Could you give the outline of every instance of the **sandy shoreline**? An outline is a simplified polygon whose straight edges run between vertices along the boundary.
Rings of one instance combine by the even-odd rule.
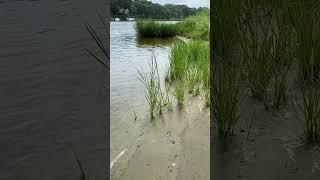
[[[203,108],[203,103],[200,97],[192,97],[189,96],[184,107],[180,110],[176,106],[172,113],[166,112],[163,117],[159,117],[153,121],[150,128],[141,136],[139,138],[113,166],[110,171],[112,180],[139,179],[160,179],[167,180],[184,179],[188,180],[199,179],[209,179],[209,149],[209,108]]]

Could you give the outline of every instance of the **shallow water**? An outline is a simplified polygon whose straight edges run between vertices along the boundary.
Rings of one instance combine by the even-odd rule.
[[[49,180],[63,179],[74,180],[79,180],[80,175],[79,168],[72,153],[71,148],[77,153],[86,169],[90,179],[104,179],[106,175],[107,163],[107,137],[103,119],[107,119],[107,94],[105,89],[107,76],[107,71],[94,61],[83,48],[96,48],[95,44],[81,23],[80,15],[85,17],[97,28],[100,33],[106,33],[99,21],[99,17],[96,13],[96,7],[103,13],[108,9],[106,1],[100,0],[87,1],[83,0],[51,1],[15,1],[5,0],[0,2],[0,99],[0,180],[32,180],[36,179]]]
[[[169,61],[170,49],[174,39],[149,39],[139,38],[136,33],[135,26],[135,22],[110,22],[110,44],[111,68],[110,85],[111,89],[110,94],[111,107],[110,116],[110,148],[111,146],[110,157],[112,161],[122,150],[129,147],[145,130],[150,123],[148,115],[148,105],[146,99],[145,99],[144,86],[138,79],[138,71],[148,72],[148,63],[153,53],[155,54],[158,64],[160,77],[164,77],[165,72]],[[135,120],[134,112],[137,116],[137,120]]]

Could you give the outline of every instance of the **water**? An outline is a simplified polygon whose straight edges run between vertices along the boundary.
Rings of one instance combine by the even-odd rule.
[[[107,138],[105,125],[107,121],[107,102],[105,85],[108,78],[106,71],[85,52],[84,48],[94,49],[95,45],[82,25],[79,15],[84,16],[98,28],[100,32],[105,32],[98,23],[99,17],[96,13],[96,8],[103,12],[108,8],[105,1],[96,0],[92,1],[78,0],[56,1],[9,1],[5,0],[0,2],[0,100],[0,180],[32,180],[36,179],[51,180],[62,179],[79,180],[80,174],[78,166],[71,151],[71,147],[79,156],[91,179],[104,179],[106,175],[107,164]]]
[[[111,22],[110,31],[110,40],[111,68],[110,85],[111,89],[110,93],[111,97],[110,133],[111,145],[110,158],[113,159],[124,149],[130,147],[136,139],[146,131],[150,122],[148,111],[148,105],[146,99],[145,99],[144,86],[138,79],[138,69],[144,73],[148,72],[148,62],[151,58],[152,54],[154,53],[156,57],[159,69],[160,77],[164,77],[168,65],[171,46],[174,39],[146,39],[138,38],[135,28],[135,22]],[[138,116],[136,122],[135,120],[134,112]]]

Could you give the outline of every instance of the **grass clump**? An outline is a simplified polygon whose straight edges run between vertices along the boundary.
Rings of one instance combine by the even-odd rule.
[[[208,42],[201,40],[194,40],[187,43],[183,42],[177,42],[173,47],[171,51],[170,65],[170,69],[166,74],[167,81],[175,83],[175,93],[181,104],[181,100],[184,101],[181,94],[178,98],[178,94],[182,93],[182,89],[188,89],[189,93],[193,93],[194,95],[198,95],[202,92],[208,91],[209,87],[210,67],[209,50],[209,46]],[[207,103],[208,101],[209,95],[205,95]],[[181,83],[181,82],[183,82],[183,87]]]
[[[247,28],[243,30],[240,36],[241,54],[242,60],[245,66],[244,71],[245,78],[246,78],[250,88],[253,96],[261,98],[265,95],[268,86],[272,76],[274,64],[273,65],[272,53],[273,37],[271,33],[271,17],[266,21],[264,22],[260,19],[249,22]]]
[[[188,52],[188,47],[185,43],[181,42],[176,42],[178,43],[175,43],[171,51],[170,64],[170,68],[168,73],[169,75],[169,80],[172,81],[179,79],[183,79],[184,77],[187,64]]]
[[[180,80],[176,82],[175,87],[175,95],[177,99],[178,103],[178,105],[181,107],[182,106],[184,101],[185,85],[183,81],[181,80]]]
[[[298,74],[301,80],[305,80],[312,81],[319,78],[320,66],[320,33],[319,35],[320,24],[319,20],[320,16],[317,16],[315,12],[310,10],[306,10],[300,14],[299,20],[295,28],[297,37],[298,45],[297,50],[298,70]]]
[[[280,76],[276,76],[274,81],[273,88],[273,98],[272,102],[273,108],[278,109],[280,108],[280,105],[285,104],[287,101],[287,90],[286,79],[286,75],[278,75]]]
[[[303,92],[303,113],[305,120],[305,128],[304,132],[306,137],[309,142],[314,142],[319,141],[320,133],[320,103],[320,95],[319,86],[318,86],[314,88],[310,88],[309,90]]]
[[[197,87],[199,80],[199,74],[197,68],[192,66],[193,67],[190,67],[187,71],[187,81],[185,82],[189,83],[186,85],[188,85],[188,89],[189,93],[196,93],[197,95],[198,91],[197,93],[198,89]]]
[[[320,138],[320,88],[319,84],[311,86],[304,88],[303,87],[301,91],[302,97],[302,105],[298,106],[299,109],[305,124],[304,130],[304,134],[306,138],[307,141],[311,143],[314,142],[319,142]]]
[[[158,113],[162,114],[164,109],[167,105],[168,99],[163,90],[162,92],[158,68],[155,55],[153,54],[151,59],[149,63],[150,72],[144,74],[140,71],[138,71],[139,75],[139,79],[145,86],[146,90],[146,94],[145,96],[148,102],[149,106],[149,113],[152,120],[156,117],[154,116],[155,112],[160,112]]]
[[[141,20],[136,22],[136,28],[139,36],[144,37],[156,37],[160,38],[173,37],[178,35],[179,33],[178,29],[177,29],[175,24],[159,23],[160,22],[150,21],[143,21]]]
[[[233,130],[237,122],[238,118],[238,114],[239,103],[238,99],[239,83],[239,71],[236,67],[229,64],[225,61],[216,62],[214,70],[212,73],[210,94],[211,100],[211,111],[215,120],[217,124],[219,136],[222,142],[226,142],[229,136],[233,134]]]

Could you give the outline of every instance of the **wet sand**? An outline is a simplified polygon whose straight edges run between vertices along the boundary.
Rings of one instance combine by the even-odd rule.
[[[161,117],[157,117],[154,121],[150,122],[150,126],[146,132],[143,132],[133,145],[124,151],[125,152],[113,165],[110,171],[112,180],[140,179],[163,180],[190,180],[199,179],[204,180],[209,179],[209,149],[209,109],[203,107],[203,100],[199,97],[192,97],[188,95],[186,103],[182,109],[174,106],[172,112],[167,112]]]
[[[211,123],[211,146],[212,150],[211,159],[212,168],[211,170],[213,179],[222,180],[240,179],[249,180],[299,180],[303,179],[314,180],[318,180],[320,176],[320,148],[316,145],[306,145],[303,135],[303,122],[297,115],[290,105],[286,105],[279,110],[266,111],[262,102],[252,97],[247,97],[240,107],[240,119],[232,137],[232,141],[229,145],[224,146],[218,141],[217,128],[215,123]],[[248,131],[251,123],[252,115],[254,117],[252,126],[248,136]]]

